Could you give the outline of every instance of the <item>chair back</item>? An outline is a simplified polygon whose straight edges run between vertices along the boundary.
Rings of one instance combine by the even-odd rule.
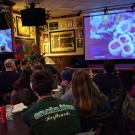
[[[110,112],[110,113],[102,115],[103,116],[99,116],[91,117],[81,120],[82,130],[82,132],[87,132],[91,130],[91,129],[96,132],[98,131],[96,130],[100,131],[98,130],[105,129],[103,130],[107,129],[106,130],[108,129],[110,125],[112,120],[113,112]]]

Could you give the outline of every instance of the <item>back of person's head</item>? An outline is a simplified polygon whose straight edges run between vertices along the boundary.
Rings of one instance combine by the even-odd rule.
[[[89,112],[93,111],[93,112],[98,108],[96,108],[98,103],[99,106],[102,102],[102,98],[100,94],[100,91],[99,90],[89,76],[89,75],[86,71],[82,70],[78,70],[73,73],[72,82],[72,90],[75,102],[77,106],[79,106],[80,109],[84,111]]]
[[[39,62],[32,65],[32,71],[43,70],[44,70],[44,66],[40,63]]]
[[[108,73],[114,72],[115,70],[115,63],[112,61],[106,61],[104,64],[104,70]]]
[[[27,59],[23,59],[22,61],[21,59],[21,65],[23,66],[27,64]]]
[[[14,59],[7,59],[4,61],[4,65],[6,69],[9,69],[16,70],[15,62]]]
[[[32,90],[36,92],[39,96],[44,96],[50,94],[52,90],[53,83],[53,79],[52,74],[47,71],[43,70],[39,70],[34,72],[33,72],[30,78],[31,86]]]
[[[73,70],[71,69],[67,69],[63,71],[61,75],[61,79],[64,80],[69,81],[69,83],[72,79]]]
[[[20,88],[28,88],[29,90],[30,86],[30,80],[31,70],[25,69],[21,72],[21,73],[19,77],[15,82],[13,87],[15,91],[16,90],[20,90]]]

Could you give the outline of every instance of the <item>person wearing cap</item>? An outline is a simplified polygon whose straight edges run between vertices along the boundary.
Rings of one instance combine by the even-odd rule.
[[[73,96],[72,92],[71,85],[72,78],[73,70],[69,69],[64,71],[63,72],[61,76],[62,79],[60,93],[61,93],[60,98],[66,101],[69,101],[73,103]]]

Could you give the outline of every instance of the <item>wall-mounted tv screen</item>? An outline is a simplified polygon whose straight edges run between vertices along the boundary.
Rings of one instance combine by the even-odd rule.
[[[0,30],[0,53],[13,52],[12,40],[11,29],[7,29],[3,30]]]
[[[85,40],[85,60],[101,60],[120,59],[135,59],[135,12],[125,12],[121,13],[116,13],[105,15],[100,15],[84,17],[84,22]]]

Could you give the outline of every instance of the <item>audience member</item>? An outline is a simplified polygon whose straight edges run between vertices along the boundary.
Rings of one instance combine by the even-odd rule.
[[[104,64],[104,73],[100,73],[94,76],[93,80],[97,85],[101,91],[102,92],[108,97],[110,101],[114,101],[114,102],[118,100],[118,98],[122,91],[122,82],[115,70],[115,65],[113,61],[106,61]]]
[[[129,134],[134,135],[135,133],[135,84],[134,84],[135,82],[134,82],[133,85],[129,91],[128,91],[124,101],[123,104],[122,109],[121,113],[122,111],[122,117],[123,115],[122,120],[124,121],[120,122],[123,124],[123,128],[125,133],[127,134],[131,133]],[[135,81],[135,78],[132,78],[134,79],[132,80]]]
[[[61,76],[61,80],[62,78],[60,93],[61,93],[60,96],[61,94],[60,98],[66,101],[69,101],[73,103],[73,97],[71,85],[73,70],[69,69],[68,69],[64,71],[63,72]]]
[[[89,122],[90,118],[98,117],[103,116],[110,112],[110,110],[111,110],[108,102],[105,96],[101,93],[100,92],[98,88],[94,83],[89,76],[89,75],[86,71],[82,70],[78,70],[73,73],[72,82],[72,90],[74,98],[74,100],[76,107],[77,107],[80,114],[81,122],[83,131],[88,131],[90,129],[90,125],[93,124]]]
[[[40,63],[38,62],[36,63],[35,63],[31,66],[31,70],[34,71],[40,70],[44,70],[44,66]]]
[[[71,135],[80,132],[80,125],[79,118],[76,111],[74,106],[73,105],[69,103],[53,97],[51,95],[52,86],[53,82],[52,76],[49,72],[45,71],[36,71],[31,75],[30,82],[32,90],[34,91],[37,96],[39,100],[38,102],[26,111],[23,114],[23,118],[26,123],[32,128],[34,134],[37,135],[55,135],[53,134],[60,135]]]
[[[28,59],[23,59],[21,62],[21,68],[20,66],[21,70],[22,71],[26,69],[30,70],[28,69],[30,69],[30,65],[31,65],[29,61],[26,60]]]
[[[26,70],[26,69],[22,71],[19,78],[15,81],[13,88],[13,90],[11,94],[10,101],[10,103],[14,105],[19,103],[23,103],[28,106],[28,105],[32,104],[32,91],[30,91],[30,76],[31,72],[30,70]]]
[[[10,94],[13,89],[13,85],[15,81],[16,81],[19,76],[20,75],[16,72],[16,68],[15,63],[13,59],[9,59],[5,60],[4,64],[6,71],[4,71],[0,72],[0,92],[3,96],[5,103],[9,103],[10,101]]]

